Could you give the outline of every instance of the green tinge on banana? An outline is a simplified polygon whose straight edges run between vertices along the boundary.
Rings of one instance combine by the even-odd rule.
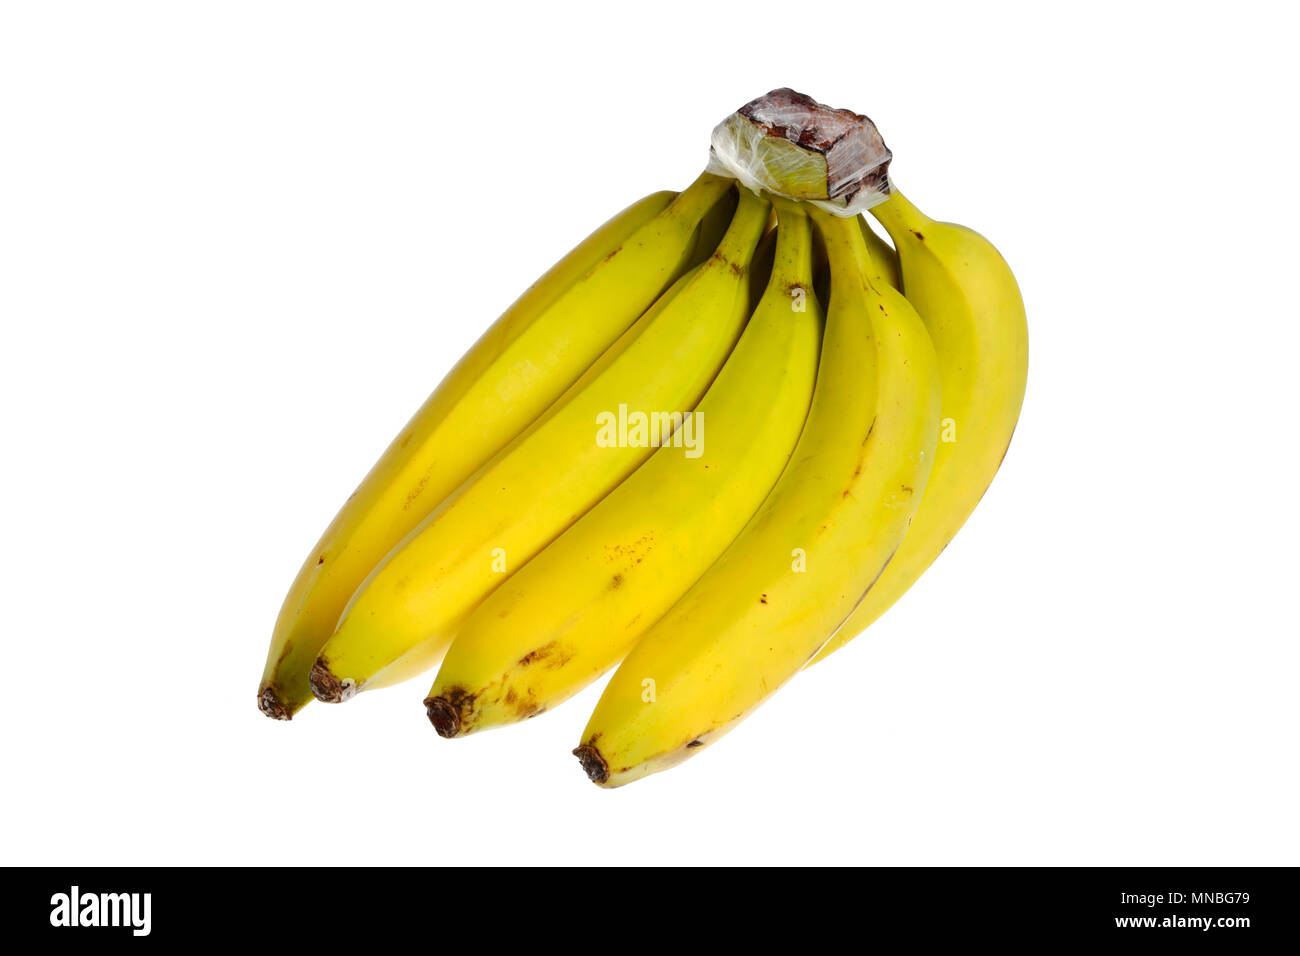
[[[639,201],[606,223],[553,267],[487,330],[397,436],[311,550],[285,599],[274,629],[258,696],[259,708],[270,717],[288,719],[312,698],[308,675],[322,646],[334,630],[349,599],[372,569],[450,493],[538,416],[692,263],[703,220],[735,190],[732,181],[706,173],[681,194],[657,193]]]

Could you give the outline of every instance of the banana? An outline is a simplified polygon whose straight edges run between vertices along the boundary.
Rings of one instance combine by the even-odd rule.
[[[701,264],[713,254],[726,232],[734,215],[739,197],[738,191],[734,188],[725,192],[722,198],[711,206],[701,219],[697,232],[696,252],[690,263],[692,267]]]
[[[863,215],[858,215],[858,220],[870,254],[874,275],[882,279],[895,289],[902,290],[898,257],[893,248],[872,228]]]
[[[875,271],[859,223],[814,212],[828,247],[831,293],[818,377],[809,415],[787,469],[751,521],[719,559],[643,638],[614,674],[597,705],[575,753],[592,781],[611,788],[672,766],[714,742],[790,678],[822,647],[870,588],[897,549],[922,493],[933,459],[939,420],[939,383],[934,350],[915,311],[897,291],[869,276]]]
[[[909,532],[894,559],[856,611],[812,662],[821,660],[852,639],[885,612],[938,557],[975,508],[999,468],[1012,437],[1023,400],[1027,374],[1027,326],[1023,303],[1016,281],[1002,257],[986,239],[966,227],[930,220],[895,189],[889,200],[871,210],[892,236],[898,251],[904,291],[926,325],[938,357],[942,395],[941,429],[932,472]]]
[[[807,415],[816,376],[823,321],[822,307],[812,294],[811,228],[806,215],[793,204],[781,204],[774,263],[768,284],[737,345],[694,413],[696,437],[709,436],[695,455],[676,447],[664,447],[480,604],[457,633],[425,702],[430,720],[443,737],[453,737],[531,717],[566,700],[616,663],[722,552],[757,509],[784,469]]]
[[[606,223],[550,270],[490,327],[410,420],[336,516],[305,561],[285,599],[274,628],[258,696],[260,709],[270,717],[288,719],[311,699],[308,672],[351,596],[370,571],[452,491],[540,414],[691,264],[702,219],[733,187],[731,181],[706,173],[679,195],[663,192],[646,197]]]
[[[769,205],[745,189],[730,226],[716,252],[628,331],[548,410],[443,502],[373,570],[352,598],[312,668],[310,682],[316,697],[335,703],[364,688],[393,684],[434,666],[464,617],[507,575],[530,559],[651,455],[650,436],[620,430],[614,447],[601,447],[601,417],[691,410],[708,387],[741,333],[750,310],[746,272],[768,217]]]

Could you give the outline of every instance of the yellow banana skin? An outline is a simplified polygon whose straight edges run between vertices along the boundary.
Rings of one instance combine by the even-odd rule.
[[[332,702],[344,701],[361,689],[395,683],[435,666],[464,617],[493,589],[601,499],[650,455],[653,448],[635,446],[603,447],[597,442],[599,415],[616,413],[620,406],[647,412],[693,409],[742,333],[750,308],[746,271],[768,215],[768,204],[744,190],[731,225],[715,253],[654,306],[549,409],[428,516],[426,520],[380,563],[357,591],[312,669],[311,686],[316,697]]]
[[[812,291],[811,227],[806,215],[791,203],[782,207],[771,278],[736,347],[695,411],[707,434],[697,458],[676,447],[663,448],[474,610],[453,641],[426,701],[429,718],[442,737],[453,737],[508,724],[555,707],[612,667],[713,562],[755,512],[786,466],[806,417],[815,382],[824,315]]]
[[[881,238],[861,214],[858,218],[870,254],[874,273],[895,289],[902,290],[901,277],[898,258],[893,248]]]
[[[870,625],[894,603],[937,558],[971,514],[998,471],[1015,429],[1025,393],[1028,349],[1025,309],[1016,281],[1002,257],[986,239],[966,227],[930,220],[895,189],[890,199],[871,211],[888,230],[897,248],[904,291],[928,329],[939,361],[942,396],[942,418],[933,471],[909,532],[893,561],[855,612],[812,663],[827,657]]]
[[[454,489],[542,412],[690,265],[699,220],[732,188],[729,182],[706,174],[680,195],[665,192],[650,195],[611,219],[543,276],[482,336],[402,430],[336,516],[305,561],[285,599],[274,628],[258,696],[260,710],[273,718],[288,719],[311,699],[308,672],[350,598],[369,572]]]
[[[817,384],[807,421],[788,467],[755,516],[718,561],[641,640],[616,671],[594,711],[575,753],[593,782],[612,788],[675,765],[717,740],[795,674],[820,649],[868,591],[899,546],[924,489],[937,441],[940,404],[937,362],[927,334],[911,305],[895,290],[877,279],[859,223],[815,213],[830,258],[831,292]]]

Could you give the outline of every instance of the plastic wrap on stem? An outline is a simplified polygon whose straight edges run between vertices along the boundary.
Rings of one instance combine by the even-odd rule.
[[[712,134],[709,171],[737,179],[750,189],[812,204],[840,217],[853,217],[889,198],[888,168],[892,155],[872,121],[864,115],[825,106],[807,96],[783,87],[750,102],[717,125]]]

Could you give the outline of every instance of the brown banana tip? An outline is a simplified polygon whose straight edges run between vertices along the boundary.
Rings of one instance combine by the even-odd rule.
[[[292,720],[292,713],[280,700],[278,696],[272,688],[268,686],[261,689],[258,696],[258,706],[262,713],[273,719],[287,721]]]
[[[318,658],[313,664],[309,677],[309,685],[314,696],[323,702],[332,703],[344,702],[354,696],[356,689],[355,682],[350,678],[340,679],[333,674],[323,658]]]
[[[460,735],[461,725],[460,716],[456,708],[443,697],[435,696],[428,698],[424,701],[428,718],[440,737],[451,739]]]
[[[590,745],[581,745],[572,751],[573,755],[577,757],[583,769],[591,781],[602,786],[609,778],[608,765],[597,749]]]

